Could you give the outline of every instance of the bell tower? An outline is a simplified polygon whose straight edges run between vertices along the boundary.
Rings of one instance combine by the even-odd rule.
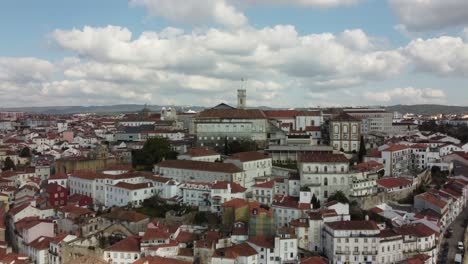
[[[244,79],[242,79],[242,86],[241,88],[237,90],[237,100],[238,98],[237,108],[242,109],[244,109],[246,106],[246,96],[247,98],[246,90],[244,86]]]

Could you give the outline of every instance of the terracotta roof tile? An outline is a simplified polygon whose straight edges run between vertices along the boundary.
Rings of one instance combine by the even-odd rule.
[[[321,153],[308,153],[300,156],[300,162],[324,163],[347,163],[350,161],[342,154]]]
[[[328,222],[324,224],[335,230],[379,230],[378,226],[377,225],[374,221],[339,221],[335,222]]]
[[[166,160],[159,163],[158,166],[162,168],[174,168],[190,170],[207,171],[213,172],[232,173],[238,173],[243,171],[233,164],[228,163],[208,162],[201,161],[183,160]]]
[[[394,188],[406,186],[412,184],[412,181],[404,178],[396,178],[390,177],[386,177],[377,180],[377,184],[385,188]]]

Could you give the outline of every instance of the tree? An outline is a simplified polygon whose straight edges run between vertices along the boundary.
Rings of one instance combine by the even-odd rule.
[[[19,157],[26,158],[32,157],[31,156],[31,151],[29,147],[24,147],[21,151],[19,155]]]
[[[136,150],[132,152],[132,163],[134,167],[142,167],[147,170],[151,170],[151,167],[155,164],[160,162],[164,159],[170,158],[174,155],[171,152],[170,144],[168,140],[163,138],[152,138],[147,140],[141,150]]]
[[[7,157],[4,162],[4,166],[3,169],[4,171],[11,170],[15,170],[16,168],[16,166],[13,161],[10,157]]]
[[[364,161],[364,157],[365,157],[367,153],[365,144],[364,139],[365,138],[361,135],[360,141],[360,145],[358,155],[359,162],[363,162]]]
[[[316,208],[317,204],[317,200],[318,201],[314,193],[311,200],[311,203],[313,207],[313,209],[317,209],[317,206]]]
[[[349,203],[349,201],[345,194],[341,191],[336,191],[335,193],[328,198],[328,202],[335,201],[342,203]]]

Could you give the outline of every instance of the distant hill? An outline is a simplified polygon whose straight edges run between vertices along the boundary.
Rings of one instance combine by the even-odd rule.
[[[412,113],[420,115],[424,115],[445,114],[461,114],[468,113],[468,106],[451,106],[431,104],[422,104],[420,105],[403,105],[387,106],[387,110],[392,112],[396,111],[404,114],[407,113]]]
[[[137,104],[120,104],[122,105],[99,106],[58,106],[36,107],[26,107],[4,108],[0,108],[0,111],[21,111],[33,113],[50,114],[62,114],[85,113],[94,113],[105,114],[120,113],[137,112],[143,109],[146,106]],[[402,105],[386,106],[387,110],[392,112],[396,111],[402,113],[412,113],[421,115],[446,114],[452,113],[453,114],[459,114],[468,113],[468,107],[425,104],[420,105]],[[178,111],[187,111],[189,110],[200,111],[206,108],[205,107],[197,106],[175,106]],[[160,112],[163,106],[157,105],[148,105],[147,107],[156,112]],[[273,108],[265,106],[260,106],[259,109],[273,109]]]

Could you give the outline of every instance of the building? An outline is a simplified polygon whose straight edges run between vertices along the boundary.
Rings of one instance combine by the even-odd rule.
[[[103,257],[104,260],[112,264],[131,264],[138,260],[141,256],[140,245],[140,238],[132,236],[120,241],[115,244],[104,250]]]
[[[190,181],[193,182],[199,182],[232,181],[244,186],[245,184],[245,174],[242,169],[239,168],[233,164],[229,163],[210,162],[187,160],[166,160],[159,163],[154,166],[154,172],[162,176],[174,179],[180,182]]]
[[[180,160],[188,160],[199,161],[212,162],[221,161],[221,155],[215,151],[206,147],[195,147],[188,149],[187,152],[186,152],[176,157]]]
[[[353,117],[362,121],[362,133],[367,134],[373,132],[378,132],[390,134],[392,131],[393,113],[389,112],[382,108],[353,108],[349,109],[344,109],[343,112]]]
[[[349,153],[354,151],[359,152],[361,133],[361,120],[353,117],[346,113],[343,113],[330,120],[330,143],[334,150],[342,151]]]
[[[331,263],[368,263],[366,262],[379,263],[377,257],[379,253],[379,239],[380,231],[376,223],[372,221],[338,221],[336,222],[327,222],[324,226],[324,232],[323,251]]]
[[[253,151],[251,152],[244,152],[236,153],[229,157],[224,162],[229,164],[233,164],[240,169],[244,171],[244,182],[243,186],[249,189],[254,185],[255,178],[269,176],[272,174],[272,158],[267,154]]]
[[[261,146],[265,146],[267,142],[270,129],[270,125],[267,117],[262,110],[254,109],[236,109],[226,105],[219,105],[213,108],[205,110],[199,113],[195,119],[194,123],[195,127],[195,133],[197,137],[197,145],[201,146],[220,147],[225,145],[226,141],[254,141]]]
[[[324,201],[331,195],[337,191],[342,191],[349,196],[350,190],[350,185],[352,181],[352,177],[353,173],[349,171],[349,160],[342,154],[307,154],[301,156],[298,165],[301,182],[301,186],[308,188],[312,194],[314,194],[319,200]]]

